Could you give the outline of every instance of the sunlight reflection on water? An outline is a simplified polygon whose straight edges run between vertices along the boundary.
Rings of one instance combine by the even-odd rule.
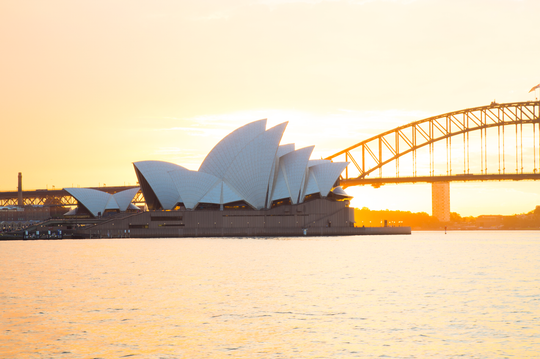
[[[540,336],[537,329],[540,323],[540,232],[525,232],[416,232],[409,236],[332,237],[276,239],[247,238],[235,239],[150,239],[0,242],[0,300],[2,315],[0,330],[0,358],[110,358],[114,357],[167,358],[233,357],[240,358],[342,357],[385,358],[463,357],[482,358],[503,357],[536,358],[540,350]]]

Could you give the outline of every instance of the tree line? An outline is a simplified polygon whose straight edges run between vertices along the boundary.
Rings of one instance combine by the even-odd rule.
[[[506,216],[500,215],[483,215],[475,217],[471,216],[463,217],[455,212],[450,212],[450,222],[442,222],[425,212],[396,211],[390,210],[371,210],[366,207],[360,209],[356,208],[354,210],[355,221],[357,227],[377,227],[386,225],[389,226],[409,226],[414,230],[442,230],[446,229],[450,230],[499,229],[503,230],[526,229],[540,229],[540,206],[537,206],[535,209],[527,213],[510,215]]]

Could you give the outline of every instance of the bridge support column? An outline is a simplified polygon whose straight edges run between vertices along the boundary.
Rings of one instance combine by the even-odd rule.
[[[432,182],[432,215],[440,221],[443,222],[450,222],[450,182]]]

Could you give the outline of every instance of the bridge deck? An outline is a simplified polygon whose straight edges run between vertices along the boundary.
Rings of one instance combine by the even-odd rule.
[[[23,199],[23,205],[37,205],[60,206],[68,206],[77,205],[76,201],[68,192],[63,189],[38,189],[34,190],[28,190],[22,191]],[[7,191],[3,192],[0,192],[0,206],[17,206],[18,202],[18,191]],[[119,192],[137,187],[139,186],[108,186],[106,187],[89,187],[89,188],[113,194]],[[142,199],[141,196],[136,196],[133,202],[136,203],[141,203]]]
[[[421,183],[448,182],[471,181],[510,181],[533,180],[540,180],[540,173],[525,173],[523,174],[460,174],[454,175],[432,176],[397,177],[379,178],[364,178],[342,179],[340,181],[340,185],[345,188],[347,187],[359,185],[367,185],[378,186],[386,184],[411,183]]]

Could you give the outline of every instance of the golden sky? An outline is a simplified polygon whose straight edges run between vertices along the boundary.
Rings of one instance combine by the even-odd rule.
[[[496,102],[529,101],[536,97],[527,91],[540,82],[540,31],[538,27],[539,0],[266,0],[56,1],[7,0],[0,2],[0,113],[2,145],[0,160],[0,191],[17,190],[17,172],[23,172],[24,189],[136,184],[132,162],[153,159],[173,162],[196,170],[206,154],[228,132],[251,121],[267,117],[269,126],[289,121],[282,143],[296,142],[297,148],[315,144],[314,158],[325,157],[380,132],[433,115]],[[506,183],[451,183],[451,210],[464,215],[525,213],[540,205],[540,182],[510,182]],[[390,185],[378,189],[358,187],[347,190],[356,197],[353,206],[431,212],[430,185]]]

